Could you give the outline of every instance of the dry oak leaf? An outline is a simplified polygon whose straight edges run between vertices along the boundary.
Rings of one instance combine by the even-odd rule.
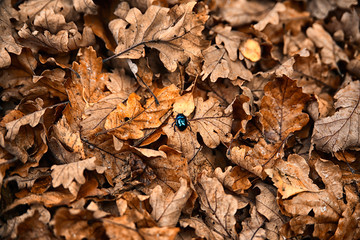
[[[118,103],[116,110],[110,113],[105,122],[104,126],[107,132],[111,132],[118,138],[123,140],[132,139],[138,139],[144,136],[143,129],[158,128],[162,123],[161,118],[170,110],[177,97],[179,97],[179,90],[173,85],[169,85],[171,86],[160,89],[156,89],[153,91],[159,102],[159,105],[155,104],[154,98],[149,98],[144,107],[140,104],[140,97],[134,93],[130,94],[126,105],[122,103]]]
[[[215,41],[216,41],[217,46],[220,46],[223,42],[224,44],[224,48],[227,50],[230,60],[235,61],[237,60],[238,56],[238,52],[237,52],[239,48],[241,40],[248,37],[243,33],[238,31],[231,31],[231,26],[226,26],[218,25],[214,27],[210,30],[216,33]]]
[[[174,193],[168,192],[168,194],[164,194],[162,189],[159,185],[155,187],[150,195],[149,202],[153,209],[151,213],[152,217],[153,217],[160,227],[174,227],[177,223],[182,211],[191,195],[193,190],[191,189],[187,180],[181,178],[180,181],[181,184],[179,189]]]
[[[41,50],[50,54],[55,54],[67,52],[77,49],[80,47],[84,47],[92,45],[95,43],[95,37],[90,27],[84,27],[82,34],[79,32],[75,23],[71,23],[67,30],[61,30],[53,34],[49,30],[44,30],[44,32],[30,30],[29,26],[26,24],[20,29],[18,33],[21,38],[21,43],[25,46],[31,49],[35,52]],[[59,16],[63,16],[60,13]]]
[[[105,167],[99,166],[96,162],[96,156],[91,158],[80,161],[72,163],[60,165],[53,165],[51,168],[52,172],[51,175],[53,179],[52,182],[53,187],[57,187],[61,185],[65,188],[69,188],[73,181],[76,180],[76,182],[80,184],[84,184],[86,179],[85,178],[83,174],[83,173],[85,169],[90,170],[95,170],[99,173],[101,174],[105,171]]]
[[[278,143],[273,145],[267,143],[262,137],[257,144],[252,148],[248,146],[243,145],[234,147],[231,149],[229,159],[234,163],[238,165],[252,173],[264,179],[267,177],[266,173],[263,171],[265,167],[268,167],[282,157],[284,153],[283,154],[282,144]]]
[[[216,82],[218,78],[228,78],[231,80],[235,80],[239,77],[242,79],[249,81],[252,80],[252,72],[245,68],[245,67],[239,59],[232,61],[229,56],[228,53],[224,47],[215,45],[213,45],[203,51],[204,59],[204,63],[201,74],[202,76],[202,80],[205,80],[209,75],[211,82]]]
[[[287,161],[280,160],[279,159],[271,169],[265,169],[265,172],[271,177],[274,184],[278,189],[278,191],[281,195],[282,199],[286,199],[299,193],[304,192],[316,192],[320,191],[319,187],[309,178],[310,168],[307,163],[305,159],[298,155],[293,154],[288,157]]]
[[[241,222],[242,227],[242,231],[239,234],[238,240],[258,239],[270,239],[267,236],[265,229],[263,227],[265,224],[265,217],[260,214],[257,210],[256,206],[252,204],[251,204],[249,212],[250,216]]]
[[[63,207],[58,209],[55,214],[51,223],[53,225],[55,234],[58,238],[62,236],[67,240],[88,239],[102,239],[106,238],[105,231],[102,221],[96,221],[95,212],[83,209],[70,209]]]
[[[32,205],[27,211],[27,212],[19,216],[17,216],[11,219],[7,220],[6,224],[2,225],[0,228],[0,237],[5,238],[10,237],[14,239],[18,237],[19,237],[18,232],[23,230],[25,229],[18,228],[18,226],[31,217],[37,215],[37,220],[41,222],[43,224],[48,224],[50,220],[51,216],[49,211],[41,205]],[[25,239],[29,239],[28,235],[27,238],[22,238]],[[34,238],[32,239],[36,239],[38,238]]]
[[[252,22],[259,21],[267,16],[267,15],[274,5],[273,2],[267,1],[255,1],[239,0],[234,1],[225,2],[228,3],[224,7],[220,9],[220,15],[225,21],[230,23],[231,26],[239,26],[252,23]]]
[[[343,50],[343,49],[338,46],[331,36],[320,24],[316,23],[314,23],[312,27],[308,28],[306,31],[307,36],[315,43],[316,47],[321,48],[320,52],[321,58],[323,63],[330,65],[333,69],[338,69],[337,62],[341,60],[346,62],[350,62],[346,54]]]
[[[196,112],[193,119],[189,119],[191,128],[189,127],[181,132],[174,128],[172,124],[167,124],[162,128],[168,138],[168,145],[182,152],[185,158],[189,160],[193,158],[200,146],[197,140],[196,133],[200,133],[206,145],[211,148],[216,148],[221,142],[228,143],[231,139],[232,110],[233,109],[225,109],[216,98],[211,97],[205,101],[201,98],[197,98],[194,100]]]
[[[204,28],[205,23],[208,17],[204,12],[196,14],[192,12],[196,2],[187,2],[189,3],[177,5],[170,9],[168,8],[151,5],[143,15],[138,8],[134,8],[130,9],[125,20],[119,19],[114,20],[109,23],[109,27],[113,34],[118,44],[115,53],[123,53],[118,57],[122,58],[137,59],[145,55],[144,46],[157,49],[160,53],[160,58],[166,68],[172,72],[176,70],[178,62],[185,63],[191,56],[202,57],[201,50],[208,46],[208,42],[204,40],[201,32]],[[130,27],[126,26],[130,23]]]
[[[184,228],[189,227],[189,226],[195,230],[195,234],[199,237],[209,240],[223,240],[224,236],[220,233],[215,230],[217,229],[212,229],[206,224],[204,222],[201,218],[191,217],[189,218],[180,219],[180,225]]]
[[[190,121],[194,122],[194,130],[200,134],[205,144],[210,148],[216,148],[221,142],[226,143],[230,142],[232,137],[231,133],[232,119],[232,108],[231,104],[226,110],[216,98],[211,97],[205,101],[201,98],[196,98],[195,101],[196,112],[192,120]]]
[[[48,9],[52,10],[56,13],[61,13],[67,20],[74,21],[78,19],[79,15],[76,11],[73,6],[73,1],[69,0],[60,0],[56,1],[42,0],[28,0],[30,1],[26,1],[19,5],[19,9],[20,19],[23,22],[25,22],[29,20],[29,19],[33,20],[35,16],[44,11]]]
[[[190,181],[189,171],[187,161],[184,157],[182,157],[180,152],[166,145],[162,145],[159,149],[162,153],[166,153],[165,157],[154,157],[144,160],[146,165],[152,168],[157,178],[153,181],[157,183],[156,184],[161,186],[164,193],[167,193],[167,191],[176,192],[181,186],[180,178]]]
[[[336,100],[335,107],[337,111],[333,116],[331,116],[317,120],[314,126],[314,132],[312,137],[312,141],[318,149],[326,152],[333,153],[353,147],[359,147],[360,143],[360,123],[359,119],[360,115],[360,81],[354,81],[336,93],[334,97]]]
[[[260,120],[264,127],[265,138],[272,143],[283,141],[292,133],[303,128],[308,123],[309,119],[308,114],[302,112],[307,102],[310,98],[307,94],[304,94],[300,88],[296,86],[296,81],[292,80],[285,76],[278,78],[266,84],[264,88],[264,96],[261,101],[260,112],[263,116],[261,120]]]
[[[9,53],[13,53],[17,55],[20,55],[22,48],[15,40],[12,34],[13,27],[10,19],[14,19],[18,20],[19,16],[17,11],[13,7],[12,9],[11,0],[5,0],[0,2],[0,33],[1,31],[0,40],[0,68],[8,67],[11,63],[11,58]]]
[[[259,31],[263,31],[268,24],[278,25],[280,18],[279,16],[279,13],[284,12],[286,9],[285,5],[283,3],[279,3],[279,1],[266,15],[266,16],[259,21],[259,22],[254,25],[254,28]]]
[[[293,220],[288,223],[293,232],[303,234],[306,224],[314,224],[314,228],[313,237],[317,237],[321,239],[329,239],[334,233],[337,227],[338,222],[342,215],[342,213],[345,208],[345,204],[337,199],[331,192],[324,190],[317,192],[303,192],[298,194],[287,200],[280,201],[279,204],[283,214],[290,216]],[[312,212],[312,218],[308,215]]]
[[[261,48],[259,42],[253,39],[248,39],[243,43],[241,44],[240,51],[244,57],[248,59],[253,62],[256,62],[260,60],[261,58]]]
[[[86,15],[90,14],[95,15],[97,14],[97,5],[91,0],[74,0],[73,5],[74,3],[74,7],[77,12],[85,13]]]
[[[206,214],[205,222],[207,222],[215,232],[222,235],[223,238],[228,239],[237,239],[237,234],[235,228],[236,220],[234,216],[237,210],[245,207],[249,203],[241,198],[237,198],[229,194],[226,194],[223,187],[219,181],[215,178],[207,177],[204,172],[200,177],[198,184],[195,187],[200,199],[200,207]]]
[[[46,111],[62,104],[56,104],[49,107],[47,107],[29,114],[23,116],[17,119],[7,123],[6,124],[5,126],[7,130],[7,133],[5,137],[6,140],[13,141],[18,133],[19,133],[20,127],[24,126],[25,125],[29,125],[32,127],[34,127],[40,123],[43,119],[43,117]]]
[[[238,166],[233,167],[229,166],[227,167],[226,167],[224,173],[220,168],[216,168],[214,172],[214,174],[221,183],[227,188],[238,194],[244,194],[245,190],[249,189],[252,185],[249,179],[250,177],[254,177],[254,175]]]
[[[337,8],[346,9],[350,9],[351,5],[355,5],[359,2],[355,0],[340,0],[328,1],[318,0],[314,0],[309,2],[308,9],[314,17],[321,19],[327,18],[326,17],[330,11],[334,10]]]

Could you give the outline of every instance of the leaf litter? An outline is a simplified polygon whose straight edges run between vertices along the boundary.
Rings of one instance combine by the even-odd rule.
[[[130,2],[68,1],[28,0],[16,2],[5,0],[0,3],[0,42],[1,110],[0,132],[0,174],[1,202],[0,235],[2,239],[209,239],[360,239],[360,169],[359,106],[360,99],[359,70],[359,9],[357,1],[259,1],[236,0],[228,2],[210,1],[140,1]],[[175,121],[179,113],[188,123],[180,129]]]

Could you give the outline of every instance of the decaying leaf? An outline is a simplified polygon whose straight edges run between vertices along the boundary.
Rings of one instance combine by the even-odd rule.
[[[316,148],[324,151],[333,153],[339,151],[352,147],[359,147],[360,141],[359,133],[360,125],[359,119],[360,111],[360,81],[354,81],[339,91],[334,98],[337,100],[334,107],[338,110],[334,115],[319,120],[315,122],[314,131],[312,141],[315,144]]]

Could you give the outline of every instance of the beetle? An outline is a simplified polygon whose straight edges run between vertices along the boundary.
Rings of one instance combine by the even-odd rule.
[[[182,131],[186,130],[187,126],[189,125],[189,123],[185,115],[180,113],[176,115],[175,122],[173,123],[174,127],[174,132],[175,130],[175,126],[180,130],[178,131]]]

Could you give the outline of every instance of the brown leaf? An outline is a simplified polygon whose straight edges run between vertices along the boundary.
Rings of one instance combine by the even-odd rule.
[[[352,5],[356,5],[358,1],[353,0],[349,0],[345,1],[340,0],[330,1],[315,0],[310,2],[308,8],[314,17],[321,19],[323,19],[327,16],[329,12],[337,8],[338,7],[345,9],[349,9]]]
[[[157,222],[160,227],[174,227],[177,223],[180,216],[181,212],[192,193],[192,191],[186,179],[180,179],[181,186],[176,193],[168,194],[164,194],[162,189],[160,186],[156,186],[153,190],[150,196],[149,202],[153,209],[154,210],[150,213]]]
[[[315,122],[314,128],[314,132],[312,137],[312,141],[315,145],[317,149],[327,152],[332,152],[332,153],[352,147],[358,147],[360,143],[359,133],[360,125],[359,119],[360,111],[360,81],[354,81],[336,93],[335,98],[336,100],[335,107],[338,111],[332,116],[320,119]]]
[[[228,53],[230,60],[235,61],[238,59],[238,55],[237,50],[239,49],[240,43],[241,40],[246,37],[242,32],[236,31],[231,31],[231,26],[226,26],[218,25],[212,28],[212,29],[216,34],[216,38],[215,38],[217,46],[220,46],[222,42],[223,43],[225,48]]]
[[[309,177],[310,169],[308,165],[304,159],[298,155],[290,155],[287,161],[279,160],[277,161],[272,169],[266,169],[265,171],[272,179],[274,183],[282,197],[282,199],[286,199],[292,196],[302,192],[317,192],[321,190],[317,187]]]
[[[230,23],[231,26],[238,26],[245,25],[250,23],[255,22],[260,20],[266,16],[273,5],[273,3],[268,1],[264,2],[265,1],[254,1],[238,0],[236,1],[227,2],[225,6],[221,8],[220,13],[221,17],[226,21]]]
[[[266,176],[265,172],[263,171],[265,166],[272,164],[282,157],[283,153],[281,144],[274,144],[276,145],[267,144],[265,140],[262,137],[259,142],[252,148],[244,145],[238,146],[231,148],[230,155],[229,157],[232,162],[244,168],[250,172],[264,179]]]
[[[238,166],[232,167],[230,166],[226,168],[224,172],[222,172],[221,168],[216,168],[214,172],[214,173],[217,178],[224,186],[238,194],[242,194],[248,189],[252,186],[250,181],[249,178],[253,176],[252,174],[248,172],[243,170]]]
[[[344,51],[340,48],[332,38],[330,34],[324,30],[324,29],[320,24],[316,23],[311,27],[306,30],[306,32],[307,36],[313,41],[318,48],[321,48],[320,53],[322,60],[322,62],[329,65],[333,68],[336,69],[338,68],[337,63],[340,60],[348,62],[349,61],[347,56]]]
[[[114,135],[120,139],[126,140],[129,139],[138,139],[143,137],[144,135],[143,129],[156,128],[162,124],[161,118],[168,112],[176,99],[179,95],[179,90],[173,85],[171,85],[162,89],[155,89],[154,93],[160,103],[158,106],[151,97],[143,108],[140,102],[140,97],[133,92],[129,97],[126,105],[119,103],[116,110],[110,113],[105,122],[105,129],[109,132],[114,132]]]
[[[249,70],[245,68],[241,61],[239,60],[232,61],[229,56],[225,48],[217,45],[213,45],[203,51],[205,61],[203,66],[201,76],[204,81],[209,75],[212,82],[216,82],[218,78],[228,78],[231,80],[235,80],[239,77],[242,79],[249,81],[252,80],[252,74]]]
[[[144,15],[136,8],[132,8],[128,13],[125,20],[119,19],[114,20],[109,23],[109,27],[118,43],[116,53],[124,52],[119,57],[123,58],[138,59],[145,54],[144,50],[144,46],[157,49],[160,53],[160,58],[166,68],[172,72],[176,70],[178,62],[185,63],[191,56],[202,57],[201,50],[207,46],[207,41],[204,40],[202,36],[203,25],[208,17],[205,13],[193,14],[193,9],[196,3],[190,2],[186,4],[177,5],[171,9],[152,5],[147,9]],[[126,27],[128,23],[131,27]]]
[[[52,181],[53,187],[57,187],[61,185],[65,188],[69,188],[71,183],[75,180],[80,184],[84,184],[85,182],[85,178],[83,175],[83,173],[85,169],[90,170],[95,170],[99,173],[103,173],[106,169],[104,167],[100,166],[96,163],[96,159],[97,158],[93,157],[88,159],[77,162],[61,165],[53,165],[51,168],[52,172],[51,175],[53,179]]]
[[[8,237],[15,238],[25,230],[25,229],[19,227],[30,218],[36,218],[39,223],[39,225],[35,227],[43,226],[49,223],[51,217],[50,213],[47,209],[40,205],[34,205],[29,209],[28,209],[26,213],[19,216],[17,216],[8,220],[0,229],[0,236],[4,237]],[[22,239],[29,239],[30,234],[27,237]],[[30,232],[28,232],[28,235],[31,231],[32,232],[30,228]],[[33,239],[37,239],[39,238],[35,238]],[[45,230],[44,227],[43,230]],[[44,235],[39,235],[42,236]]]
[[[263,125],[266,139],[271,142],[276,142],[283,141],[292,133],[303,128],[309,120],[308,114],[302,112],[309,97],[307,94],[302,93],[301,88],[296,86],[296,82],[284,76],[283,78],[278,78],[274,81],[268,83],[264,88],[265,95],[262,99],[260,112],[264,117],[260,120]]]
[[[282,3],[276,3],[276,5],[268,12],[266,16],[257,23],[254,26],[255,29],[259,31],[261,31],[269,24],[277,25],[279,22],[279,14],[280,12],[284,12],[286,9],[285,5]]]
[[[221,234],[223,238],[231,238],[236,239],[237,235],[235,228],[236,221],[234,216],[237,210],[237,209],[245,207],[248,203],[244,200],[238,199],[231,195],[225,193],[223,188],[220,182],[215,178],[209,178],[203,173],[200,178],[197,186],[195,186],[200,199],[200,206],[202,210],[206,213],[206,223],[211,224],[211,228],[219,234]]]
[[[77,12],[85,13],[86,15],[91,14],[97,14],[97,7],[95,3],[91,0],[74,0],[73,5],[74,3],[74,8],[75,8]]]
[[[228,143],[231,139],[232,111],[232,107],[225,109],[221,105],[217,99],[211,97],[205,101],[201,98],[196,98],[195,103],[196,111],[193,119],[190,120],[192,125],[194,121],[194,131],[198,132],[202,137],[205,144],[210,148],[214,148],[218,146],[220,142],[224,143]]]
[[[98,239],[102,239],[106,237],[105,230],[100,221],[95,221],[94,212],[88,210],[80,209],[69,209],[64,207],[57,210],[53,219],[54,231],[55,235],[58,237],[64,236],[66,240],[73,240],[85,238],[91,239],[93,238]]]
[[[0,27],[1,31],[0,42],[0,68],[8,67],[11,63],[11,58],[9,53],[13,53],[19,55],[20,55],[22,48],[15,40],[12,33],[13,26],[12,25],[11,20],[14,19],[18,20],[19,16],[18,12],[12,7],[10,0],[5,0],[0,3]]]
[[[17,237],[19,240],[28,239],[35,239],[33,240],[40,239],[45,239],[54,240],[56,239],[53,235],[50,229],[47,224],[49,223],[45,222],[44,224],[42,217],[39,213],[40,212],[36,211],[33,216],[26,218],[23,222],[18,225],[18,233]]]
[[[202,219],[194,217],[189,217],[191,218],[181,219],[180,222],[181,226],[185,228],[189,226],[195,229],[195,232],[198,237],[204,238],[210,240],[222,240],[224,239],[223,235],[216,231],[216,229],[212,229],[207,225],[204,223]]]

